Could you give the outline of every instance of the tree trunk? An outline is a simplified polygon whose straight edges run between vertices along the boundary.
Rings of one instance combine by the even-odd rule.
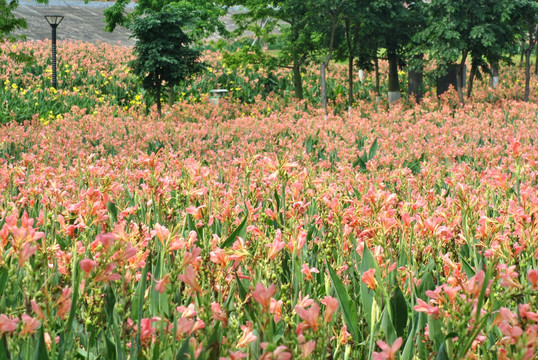
[[[161,98],[161,88],[160,83],[158,86],[157,84],[155,100],[157,105],[157,111],[159,119],[162,115]]]
[[[470,73],[469,82],[467,90],[467,97],[468,99],[471,97],[473,86],[473,82],[474,78],[476,75],[477,68],[476,63],[477,62],[473,61],[472,62]]]
[[[531,66],[530,61],[531,54],[536,41],[537,40],[533,37],[535,29],[535,23],[529,25],[529,39],[528,46],[525,50],[525,88],[524,101],[527,102],[529,101],[530,93],[530,76],[531,78],[530,69]]]
[[[537,50],[535,54],[535,75],[538,75],[538,47]],[[538,40],[538,24],[536,25],[535,42],[537,42]]]
[[[521,40],[521,57],[519,59],[519,66],[523,66],[523,60],[525,57],[525,40]]]
[[[301,100],[303,99],[303,90],[301,72],[301,67],[298,60],[298,56],[294,54],[293,69],[293,78],[295,94],[295,97]]]
[[[174,87],[173,85],[169,85],[167,88],[168,105],[172,106],[174,104],[175,100]]]
[[[348,68],[348,107],[352,108],[354,101],[354,97],[353,86],[354,82],[353,75],[353,69],[354,57],[350,55],[349,59]]]
[[[399,86],[398,71],[398,60],[397,56],[395,52],[389,51],[387,55],[389,64],[388,85],[388,100],[390,104],[400,99],[401,95]]]
[[[380,80],[379,67],[379,63],[377,55],[377,51],[376,49],[376,53],[374,61],[375,61],[375,70],[376,86],[375,86],[377,97],[381,96],[380,95]]]
[[[409,70],[408,75],[408,94],[415,97],[416,102],[420,102],[422,98],[423,94],[423,65],[422,63],[415,69]],[[417,60],[422,60],[424,56],[423,54],[413,56]]]
[[[345,28],[346,32],[345,32],[349,56],[348,57],[348,108],[352,107],[354,102],[353,85],[353,67],[355,51],[355,47],[353,43],[351,35],[351,31],[350,20],[346,17],[345,24]]]
[[[498,64],[493,64],[493,62],[490,66],[490,87],[495,88],[498,86],[499,82],[499,73]]]
[[[463,51],[462,54],[462,59],[460,63],[457,68],[456,81],[457,79],[457,90],[459,99],[462,106],[466,105],[465,104],[465,101],[463,93],[463,81],[462,77],[466,60],[467,56],[467,51]]]
[[[326,64],[322,63],[320,66],[321,87],[321,97],[322,107],[324,111],[325,115],[327,115],[327,102],[326,81]]]

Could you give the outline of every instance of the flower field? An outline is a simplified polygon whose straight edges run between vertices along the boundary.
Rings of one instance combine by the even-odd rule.
[[[59,68],[63,72],[57,92],[51,89],[46,55],[50,49],[36,42],[14,44],[34,53],[38,61],[32,65],[16,64],[3,57],[0,77],[3,124],[0,133],[0,359],[365,359],[535,359],[538,355],[538,117],[536,77],[529,104],[516,100],[522,91],[522,68],[504,68],[500,88],[488,91],[486,83],[478,83],[474,99],[461,109],[452,91],[438,99],[428,94],[420,105],[375,103],[368,85],[358,85],[362,96],[353,109],[324,114],[308,102],[298,102],[270,91],[256,97],[268,86],[248,76],[264,77],[263,71],[229,70],[214,63],[210,72],[186,87],[177,104],[165,107],[162,119],[144,112],[144,93],[126,69],[129,49],[106,45],[59,42]],[[207,90],[220,84],[229,87],[232,80],[237,89],[217,107],[207,103]],[[345,82],[345,69],[334,66],[334,88]],[[275,88],[285,90],[287,73],[275,72]],[[333,108],[343,107],[345,94],[333,93]],[[316,96],[314,74],[306,89]]]

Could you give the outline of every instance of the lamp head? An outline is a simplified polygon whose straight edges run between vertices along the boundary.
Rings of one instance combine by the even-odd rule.
[[[60,23],[63,20],[64,16],[58,15],[47,15],[43,16],[45,17],[47,21],[51,26],[52,27],[57,27]]]

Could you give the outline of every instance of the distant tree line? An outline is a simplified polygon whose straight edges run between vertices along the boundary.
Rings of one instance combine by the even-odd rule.
[[[162,86],[174,85],[200,70],[196,52],[188,50],[190,44],[216,32],[228,34],[220,19],[230,6],[240,6],[243,10],[233,16],[239,27],[232,35],[238,35],[249,29],[257,37],[242,53],[255,53],[257,57],[245,57],[243,61],[268,61],[279,66],[292,69],[295,97],[303,99],[303,82],[301,74],[307,64],[316,63],[320,66],[322,106],[327,106],[326,70],[331,60],[348,61],[348,100],[350,107],[354,101],[353,85],[355,69],[375,70],[376,88],[379,94],[379,59],[388,60],[388,90],[389,102],[398,99],[401,93],[398,70],[406,69],[409,74],[409,93],[418,98],[422,95],[423,70],[426,61],[436,62],[438,75],[455,73],[455,85],[461,104],[465,102],[463,74],[466,63],[471,63],[466,96],[471,97],[474,79],[485,74],[497,78],[500,62],[508,62],[520,51],[525,62],[525,102],[529,99],[531,72],[531,57],[538,35],[538,0],[431,0],[417,1],[383,0],[186,0],[139,0],[133,12],[125,11],[129,0],[117,0],[113,6],[105,10],[106,28],[112,32],[117,25],[130,27],[138,41],[135,50],[139,58],[131,65],[144,80],[142,84],[160,99]],[[25,26],[25,22],[12,16],[19,0],[0,0],[0,35],[3,40],[15,29]],[[263,42],[276,42],[282,45],[278,54],[270,56],[262,51]],[[169,69],[174,67],[182,68],[171,75]],[[153,36],[143,36],[149,30]],[[176,27],[178,34],[170,34]]]

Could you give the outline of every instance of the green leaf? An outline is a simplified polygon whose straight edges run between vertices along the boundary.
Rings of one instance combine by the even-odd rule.
[[[189,344],[190,340],[190,337],[184,340],[176,355],[176,360],[183,360],[188,358],[188,356],[190,348]]]
[[[3,294],[1,295],[2,297],[5,293],[5,289],[7,284],[8,272],[6,268],[0,268],[0,294]]]
[[[43,326],[41,326],[38,337],[38,342],[37,346],[35,350],[33,359],[36,360],[47,360],[49,359],[47,350],[44,337],[44,331]]]
[[[446,352],[445,343],[443,342],[440,347],[438,353],[436,357],[436,360],[450,360],[447,353]]]
[[[238,276],[236,272],[235,276],[236,278],[236,282],[238,286],[239,295],[241,300],[244,302],[246,298],[247,294],[247,291],[243,285],[240,278]]]
[[[60,343],[60,348],[58,356],[58,359],[63,359],[66,349],[71,347],[71,336],[73,332],[73,323],[76,315],[79,295],[80,283],[80,274],[78,270],[79,268],[78,262],[75,257],[74,262],[72,279],[73,289],[72,298],[72,302],[68,319],[65,329],[61,336]]]
[[[224,242],[221,247],[224,248],[231,246],[236,240],[238,236],[245,238],[246,236],[246,225],[248,218],[248,212],[240,224],[228,237]]]
[[[368,160],[372,160],[375,156],[377,152],[378,148],[378,139],[376,138],[371,146],[369,150],[368,156]]]
[[[361,281],[360,286],[361,298],[365,313],[369,324],[371,328],[373,328],[372,317],[372,308],[374,300],[374,292],[370,289],[369,289],[365,283]],[[361,273],[361,277],[367,271],[372,268],[375,268],[375,260],[372,255],[367,246],[365,246],[363,252],[360,269]]]
[[[104,335],[105,341],[105,358],[107,359],[114,360],[117,358],[116,355],[116,345],[110,340],[108,336]]]
[[[118,211],[117,207],[116,207],[115,203],[109,201],[107,204],[107,209],[110,216],[110,219],[112,224],[116,222],[117,221]]]
[[[408,310],[407,303],[403,294],[398,285],[396,285],[394,292],[390,300],[392,313],[393,324],[398,337],[403,337],[405,330],[407,326],[408,314]]]
[[[429,337],[434,340],[434,344],[435,344],[434,348],[439,349],[441,345],[445,341],[445,337],[441,329],[441,325],[442,325],[441,321],[439,319],[435,319],[429,315],[428,320],[428,325]]]
[[[329,264],[327,264],[330,276],[336,291],[337,297],[343,312],[345,322],[354,340],[358,342],[359,340],[358,325],[358,321],[357,310],[354,302],[351,301],[351,299],[342,283],[335,272]]]
[[[387,307],[385,307],[382,314],[381,321],[381,329],[383,329],[387,342],[391,344],[396,340],[397,336],[392,322],[390,318],[389,311]]]

